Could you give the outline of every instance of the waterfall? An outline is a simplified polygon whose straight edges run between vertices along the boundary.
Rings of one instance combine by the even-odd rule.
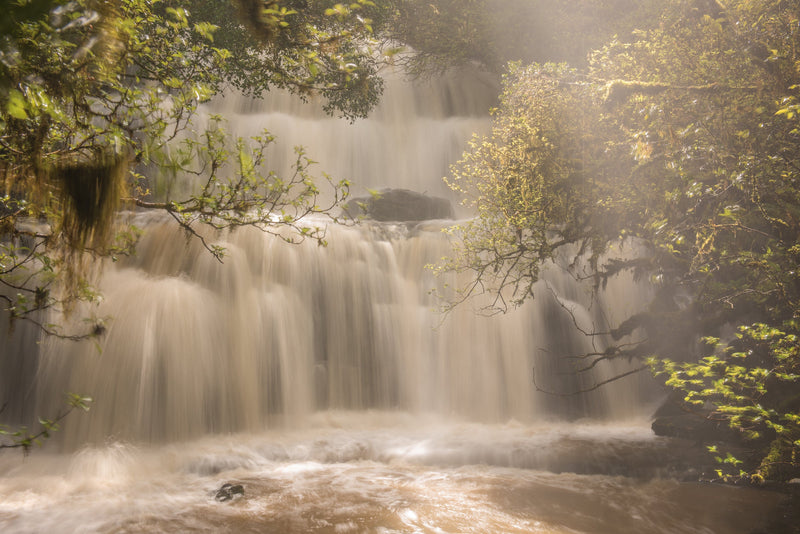
[[[74,342],[44,337],[33,324],[0,318],[0,423],[37,428],[36,417],[52,417],[62,409],[67,391],[93,397],[89,413],[70,413],[54,436],[28,457],[0,450],[0,529],[3,533],[354,532],[565,533],[784,532],[796,523],[777,492],[681,481],[697,479],[703,453],[681,441],[654,436],[648,419],[661,392],[644,372],[583,394],[575,394],[632,368],[630,362],[604,361],[576,377],[577,355],[605,351],[604,338],[579,332],[613,327],[648,302],[649,287],[619,276],[597,294],[555,262],[545,266],[533,300],[504,315],[488,317],[473,312],[482,302],[466,303],[442,316],[438,296],[468,281],[453,274],[437,277],[426,266],[451,253],[444,221],[329,225],[326,248],[309,242],[294,246],[254,228],[202,235],[227,250],[223,265],[167,218],[155,213],[124,214],[144,231],[135,256],[97,265],[101,303],[93,313],[105,320],[106,332],[95,341]],[[270,159],[279,173],[293,158],[292,145],[302,143],[324,172],[352,180],[355,195],[385,187],[406,188],[454,199],[440,180],[465,148],[472,132],[487,132],[493,91],[481,79],[451,78],[420,86],[393,80],[375,116],[351,124],[319,115],[310,107],[278,93],[261,102],[225,97],[207,108],[208,113],[225,113],[232,131],[247,137],[267,126],[279,139]],[[89,310],[75,309],[68,320],[80,322]]]
[[[543,390],[570,391],[588,387],[626,369],[625,363],[603,362],[591,376],[573,377],[574,356],[603,349],[573,327],[576,320],[588,328],[606,328],[620,321],[645,301],[647,290],[629,280],[617,281],[597,297],[554,264],[546,270],[535,300],[504,316],[483,317],[466,304],[442,316],[435,295],[464,280],[435,276],[425,267],[450,253],[450,245],[441,230],[448,221],[401,224],[374,223],[328,228],[328,248],[309,243],[293,246],[250,227],[206,236],[227,249],[221,265],[194,240],[187,240],[174,223],[151,214],[137,214],[134,221],[145,230],[135,256],[103,267],[99,285],[104,300],[96,314],[107,318],[107,332],[95,343],[46,338],[36,343],[37,332],[24,325],[0,333],[10,340],[3,346],[0,384],[16,406],[8,413],[25,417],[58,412],[68,391],[93,397],[90,413],[71,418],[58,437],[69,448],[109,439],[138,442],[174,442],[212,434],[252,431],[302,423],[320,410],[381,410],[445,416],[487,423],[582,418],[624,418],[648,412],[647,380],[635,376],[589,394],[559,397],[538,391],[532,376]],[[466,148],[472,132],[487,133],[490,123],[486,111],[494,99],[488,81],[448,78],[420,87],[398,80],[391,80],[383,103],[373,117],[352,123],[316,115],[308,106],[281,94],[261,102],[227,97],[211,104],[209,112],[225,113],[234,132],[247,136],[267,127],[278,139],[283,151],[271,154],[278,171],[291,160],[291,146],[302,144],[324,172],[353,180],[355,193],[373,188],[401,187],[453,198],[440,179]]]

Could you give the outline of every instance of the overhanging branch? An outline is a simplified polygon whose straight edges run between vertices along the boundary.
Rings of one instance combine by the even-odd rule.
[[[570,392],[559,392],[547,390],[539,386],[536,380],[536,371],[534,366],[532,369],[532,378],[533,384],[536,390],[551,396],[568,397],[591,392],[596,390],[608,384],[642,371],[649,368],[646,366],[642,366],[614,376],[608,379],[598,382],[587,388],[580,389]]]

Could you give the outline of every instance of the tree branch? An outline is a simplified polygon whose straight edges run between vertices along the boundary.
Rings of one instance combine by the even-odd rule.
[[[598,382],[587,388],[581,389],[566,393],[562,392],[555,392],[544,389],[539,386],[536,380],[536,376],[535,367],[532,368],[532,378],[533,384],[536,390],[551,396],[566,397],[574,396],[585,393],[591,392],[596,390],[603,386],[647,369],[648,369],[647,365],[639,367],[605,380]]]

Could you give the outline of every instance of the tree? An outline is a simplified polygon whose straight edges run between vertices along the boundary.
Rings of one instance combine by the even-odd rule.
[[[479,213],[474,220],[452,231],[459,236],[457,255],[442,268],[475,272],[473,283],[461,290],[459,300],[484,292],[494,295],[490,308],[502,311],[531,297],[543,261],[570,256],[569,268],[576,277],[593,279],[597,288],[625,270],[651,281],[656,295],[648,307],[605,332],[611,347],[589,359],[640,358],[667,378],[667,384],[684,391],[687,407],[700,410],[706,418],[725,421],[756,451],[758,461],[739,472],[735,460],[719,459],[736,476],[781,479],[798,475],[800,446],[800,358],[796,342],[800,327],[800,248],[800,208],[797,98],[800,33],[797,1],[741,0],[724,3],[676,0],[664,4],[661,15],[625,40],[613,39],[592,54],[586,69],[574,70],[562,65],[511,66],[490,137],[474,140],[472,149],[454,169],[450,183]],[[639,342],[624,345],[619,341],[636,330]]]
[[[304,221],[307,214],[327,215],[347,195],[348,182],[311,176],[312,160],[299,148],[292,174],[281,177],[270,171],[265,149],[276,140],[267,132],[248,140],[228,136],[221,117],[212,117],[209,126],[199,130],[192,121],[200,104],[230,85],[255,96],[277,87],[305,96],[320,94],[326,111],[352,119],[366,115],[381,94],[380,57],[373,49],[371,21],[365,13],[376,6],[368,0],[355,0],[347,6],[333,2],[239,0],[237,10],[225,2],[190,2],[182,0],[38,0],[9,3],[0,27],[0,300],[11,327],[18,321],[33,322],[44,334],[76,339],[103,335],[103,321],[92,317],[84,331],[66,331],[47,314],[68,313],[77,303],[97,300],[87,266],[93,259],[131,253],[140,232],[118,217],[121,207],[161,211],[174,219],[192,238],[198,238],[220,262],[225,252],[198,229],[203,225],[216,229],[254,226],[294,243],[308,238],[324,245],[325,228]],[[72,395],[67,409],[52,419],[40,419],[41,431],[0,429],[1,447],[28,447],[47,436],[74,407],[86,408],[88,399]],[[152,176],[160,174],[189,178],[194,185],[182,199],[151,192]]]
[[[32,447],[42,444],[44,440],[48,439],[52,433],[59,430],[59,424],[73,411],[77,409],[88,411],[91,398],[69,393],[66,403],[67,407],[60,412],[52,419],[39,419],[40,430],[34,433],[26,427],[11,429],[5,425],[0,424],[0,449],[13,449],[18,448],[22,450],[24,454],[28,454]],[[5,403],[0,409],[0,415],[4,411],[7,405]]]
[[[285,0],[281,1],[237,0],[226,2],[202,0],[191,2],[190,24],[213,24],[217,28],[214,33],[214,44],[229,51],[220,79],[246,95],[258,97],[273,88],[287,89],[304,98],[314,95],[322,98],[324,111],[352,120],[366,117],[379,100],[384,86],[379,72],[385,61],[377,49],[376,32],[379,25],[388,18],[388,9],[379,2],[361,1],[344,4],[326,0]],[[191,33],[196,40],[202,37],[199,33]]]
[[[628,35],[642,21],[656,13],[661,3],[655,0],[583,0],[579,3],[569,0],[384,0],[378,3],[383,7],[384,16],[376,16],[376,33],[383,38],[407,45],[412,51],[397,60],[413,75],[445,71],[454,67],[474,65],[500,75],[509,61],[534,62],[567,61],[574,65],[584,65],[589,51],[602,44],[613,35]]]
[[[293,2],[240,2],[241,7],[261,13],[250,21],[253,29],[261,28],[258,38],[250,37],[234,22],[232,7],[200,2],[194,15],[181,0],[103,2],[84,0],[77,2],[38,2],[34,11],[24,2],[10,13],[14,22],[0,44],[3,85],[0,89],[0,170],[4,195],[0,200],[0,229],[2,236],[0,283],[5,289],[0,295],[12,319],[36,321],[41,310],[95,297],[78,269],[80,253],[107,255],[128,252],[136,238],[135,228],[113,228],[116,214],[122,204],[168,212],[189,234],[200,237],[195,226],[201,222],[217,228],[253,225],[268,231],[282,227],[293,229],[297,238],[324,240],[324,231],[300,221],[309,213],[325,213],[347,193],[347,182],[330,182],[329,205],[319,205],[320,191],[308,171],[313,161],[299,151],[293,176],[279,177],[269,172],[263,151],[275,139],[267,133],[252,140],[229,139],[218,117],[206,131],[191,132],[197,106],[222,90],[229,83],[257,95],[275,86],[308,95],[314,90],[327,99],[326,109],[350,117],[363,116],[376,101],[381,89],[375,56],[369,49],[370,21],[357,15],[360,8],[372,5],[366,0],[342,6],[293,9]],[[193,177],[198,186],[184,199],[153,199],[143,169]],[[232,52],[214,42],[216,36],[239,47],[243,60],[231,62]],[[209,250],[221,259],[223,250],[204,242]],[[39,324],[47,332],[56,333],[55,325]],[[225,20],[226,32],[212,22]],[[56,291],[55,280],[68,281]]]

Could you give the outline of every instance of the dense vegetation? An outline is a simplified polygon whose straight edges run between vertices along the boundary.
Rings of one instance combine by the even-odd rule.
[[[755,463],[743,466],[737,457],[720,455],[720,474],[756,480],[793,478],[800,473],[800,252],[800,132],[798,128],[798,89],[800,85],[800,4],[796,1],[739,0],[722,3],[676,0],[664,4],[658,17],[646,22],[626,40],[612,39],[592,53],[585,68],[575,69],[563,64],[513,65],[507,73],[493,131],[490,137],[477,140],[455,170],[451,183],[479,213],[476,219],[454,231],[461,237],[458,255],[445,268],[474,271],[478,277],[461,293],[461,299],[484,291],[494,295],[491,306],[502,310],[531,298],[543,261],[563,257],[565,249],[582,259],[569,267],[577,278],[593,278],[598,289],[624,270],[651,281],[657,291],[649,306],[606,332],[610,345],[606,352],[588,357],[590,362],[617,357],[644,360],[673,387],[684,392],[685,408],[712,420],[727,422],[754,453]]]
[[[0,159],[2,246],[0,253],[2,298],[12,318],[38,321],[38,311],[93,297],[77,265],[79,251],[100,255],[125,253],[136,239],[135,229],[115,226],[117,211],[125,205],[165,211],[196,237],[198,223],[218,228],[253,224],[271,232],[285,226],[295,231],[288,240],[308,237],[323,240],[323,233],[298,222],[304,214],[325,212],[346,194],[347,182],[330,182],[329,205],[320,206],[320,191],[309,173],[310,159],[300,150],[292,176],[271,174],[263,152],[275,140],[267,133],[252,140],[230,139],[220,118],[212,118],[211,125],[198,132],[192,121],[199,105],[230,85],[256,96],[271,88],[283,88],[303,95],[320,94],[328,111],[352,118],[365,115],[378,99],[382,85],[377,73],[378,56],[369,49],[371,34],[368,21],[355,14],[367,1],[339,9],[321,6],[298,13],[288,5],[274,6],[244,30],[231,3],[197,2],[165,1],[122,0],[115,2],[82,1],[78,2],[40,2],[38,11],[24,1],[10,11],[1,43]],[[151,195],[152,181],[142,173],[145,168],[150,174],[190,175],[202,187],[183,198]],[[223,251],[204,242],[210,251],[221,258]],[[57,289],[53,283],[57,279],[70,281]],[[40,325],[49,332],[56,333],[56,325]],[[240,11],[248,10],[247,2],[241,2]]]
[[[625,36],[656,14],[662,3],[657,0],[581,0],[578,4],[573,0],[388,0],[393,12],[382,34],[413,47],[415,53],[400,59],[411,73],[425,73],[466,64],[476,64],[500,75],[509,61],[532,62],[568,62],[575,66],[586,64],[587,51],[600,46],[614,35]]]

